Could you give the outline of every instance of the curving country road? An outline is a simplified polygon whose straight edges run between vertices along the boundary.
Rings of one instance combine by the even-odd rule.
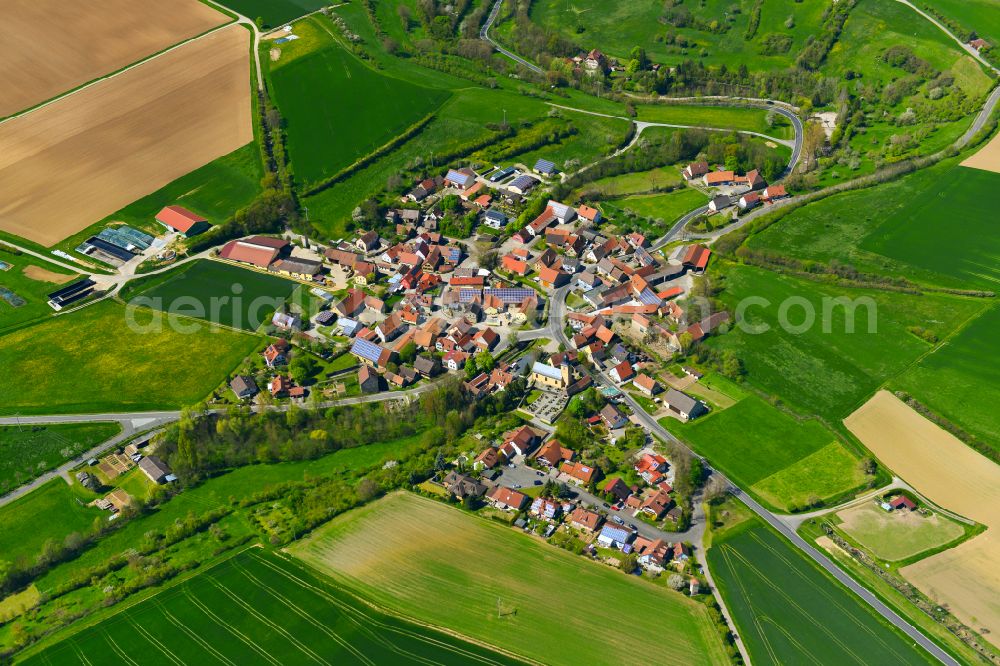
[[[482,27],[480,33],[480,38],[490,44],[499,52],[510,59],[538,74],[545,74],[541,68],[510,51],[501,46],[489,36],[489,31],[496,19],[503,4],[503,0],[496,0],[494,5],[486,21]]]

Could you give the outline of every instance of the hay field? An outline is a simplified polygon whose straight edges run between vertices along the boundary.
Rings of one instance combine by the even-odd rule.
[[[986,533],[959,546],[901,569],[901,574],[934,599],[948,604],[954,614],[975,629],[986,628],[993,634],[1000,630],[1000,536],[1000,467],[968,447],[952,435],[922,417],[887,391],[881,391],[844,421],[847,427],[884,463],[934,503],[989,526]]]
[[[989,142],[974,154],[961,163],[962,166],[1000,173],[1000,133],[992,138]]]
[[[501,646],[546,664],[608,664],[641,663],[650,660],[650,641],[636,640],[636,636],[655,637],[656,644],[669,647],[656,653],[656,663],[689,665],[727,662],[722,644],[711,625],[705,608],[683,596],[581,558],[493,522],[475,518],[455,508],[408,493],[398,493],[339,516],[291,548],[291,552],[382,606],[488,643]],[[498,618],[498,597],[502,616]]]
[[[157,0],[103,0],[97,3],[67,3],[60,0],[6,0],[3,4],[4,38],[0,42],[0,88],[4,93],[0,98],[0,117],[8,116],[36,105],[229,21],[227,16],[196,0],[174,0],[168,3]]]
[[[249,31],[236,25],[220,30],[45,107],[0,124],[0,229],[49,246],[195,169],[252,141],[250,92]]]
[[[30,279],[37,281],[48,282],[56,284],[63,284],[70,281],[75,277],[72,275],[60,274],[36,265],[29,265],[24,267],[23,274]]]

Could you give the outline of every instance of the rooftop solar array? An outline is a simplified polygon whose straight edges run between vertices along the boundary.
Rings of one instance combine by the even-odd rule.
[[[513,304],[520,303],[526,298],[532,297],[537,294],[533,289],[527,288],[487,288],[482,291],[484,296],[490,295],[499,297],[504,304]]]
[[[369,341],[361,339],[356,339],[353,344],[351,349],[351,353],[365,359],[377,364],[383,352],[383,348],[379,345]]]
[[[638,299],[645,305],[659,305],[662,301],[650,288],[645,287],[639,295]]]

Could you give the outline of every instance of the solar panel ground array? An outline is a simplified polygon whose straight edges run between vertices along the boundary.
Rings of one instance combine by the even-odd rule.
[[[441,664],[511,664],[519,662],[493,651],[378,612],[350,597],[301,565],[258,549],[251,549],[206,570],[191,579],[121,611],[27,658],[25,664],[85,664],[114,663],[164,665],[217,663],[230,664],[390,664],[436,663]]]

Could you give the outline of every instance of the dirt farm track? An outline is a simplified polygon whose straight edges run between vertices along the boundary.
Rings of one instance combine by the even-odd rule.
[[[917,413],[887,391],[882,391],[845,420],[847,427],[888,467],[937,505],[987,525],[989,529],[979,536],[956,547],[903,568],[901,572],[907,579],[938,602],[947,603],[954,614],[973,629],[989,629],[988,639],[1000,630],[1000,486],[1000,467]]]
[[[0,229],[45,245],[54,244],[187,173],[252,141],[250,57],[250,33],[246,28],[232,24],[127,71],[29,113],[0,124]]]

